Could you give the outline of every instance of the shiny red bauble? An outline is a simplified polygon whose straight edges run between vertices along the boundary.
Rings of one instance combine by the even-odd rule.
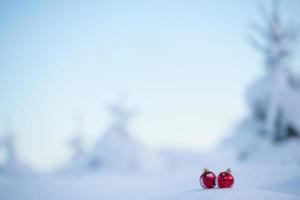
[[[216,175],[212,172],[206,169],[204,169],[202,174],[199,179],[200,185],[204,188],[214,188],[216,185]]]
[[[228,171],[222,172],[218,175],[217,181],[219,189],[220,188],[231,188],[233,186],[234,182],[234,178],[232,174],[231,175],[231,171],[230,169],[226,170]]]

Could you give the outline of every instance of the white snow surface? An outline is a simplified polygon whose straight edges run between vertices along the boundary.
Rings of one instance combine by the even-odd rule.
[[[164,170],[153,173],[124,173],[112,171],[99,171],[95,173],[68,175],[57,174],[22,178],[0,178],[0,199],[11,200],[63,200],[67,199],[76,200],[97,200],[101,199],[108,200],[162,200],[166,199],[178,200],[209,199],[213,200],[252,199],[300,199],[300,170],[299,166],[286,164],[276,165],[251,164],[247,163],[241,164],[232,160],[232,153],[223,151],[217,151],[209,154],[198,154],[198,160],[193,163],[187,160],[183,162],[181,166],[174,169]],[[199,183],[199,178],[202,172],[202,167],[206,167],[217,174],[222,171],[226,170],[226,166],[231,168],[236,181],[232,189],[202,189]]]

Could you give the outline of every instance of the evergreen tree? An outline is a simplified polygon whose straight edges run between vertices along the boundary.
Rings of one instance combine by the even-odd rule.
[[[253,23],[253,28],[260,38],[252,38],[251,41],[252,45],[263,54],[270,88],[270,91],[266,91],[269,93],[267,97],[255,97],[268,102],[258,102],[254,111],[260,118],[264,120],[264,129],[266,134],[276,141],[284,139],[292,132],[296,131],[293,126],[286,121],[287,113],[285,109],[287,91],[294,90],[293,86],[294,80],[292,76],[291,77],[292,71],[291,58],[294,53],[294,49],[299,33],[299,27],[284,24],[279,11],[279,0],[274,0],[271,14],[268,14],[262,6],[260,10],[266,25],[262,26]]]
[[[8,131],[6,131],[5,135],[0,138],[0,147],[2,147],[6,155],[5,154],[6,160],[5,158],[4,166],[2,166],[3,169],[8,168],[11,166],[15,165],[17,163],[17,159],[15,146],[14,133],[10,128]]]
[[[81,158],[83,158],[82,157],[84,153],[83,136],[83,129],[82,125],[83,123],[81,117],[76,117],[78,118],[74,118],[75,126],[77,127],[69,141],[69,143],[71,151],[72,157],[71,155],[73,161],[75,161]]]

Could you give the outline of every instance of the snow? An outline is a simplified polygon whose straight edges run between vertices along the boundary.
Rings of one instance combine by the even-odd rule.
[[[133,199],[141,200],[146,199],[151,200],[174,199],[172,200],[191,199],[214,199],[218,200],[223,199],[300,199],[299,189],[300,181],[300,171],[298,166],[286,165],[277,166],[271,165],[254,165],[236,164],[232,166],[232,172],[235,177],[235,184],[233,188],[229,189],[202,189],[198,181],[201,171],[201,166],[192,166],[188,169],[168,172],[165,171],[154,174],[125,174],[106,171],[101,173],[75,176],[48,175],[33,178],[4,180],[0,181],[0,195],[1,199],[11,200],[28,199],[33,200],[37,199],[50,200],[61,200],[65,199],[80,200],[86,199],[93,200],[99,199],[116,200],[120,199],[125,200]],[[217,173],[225,169],[217,163],[211,162],[212,166],[209,168]],[[226,159],[222,159],[225,165]]]
[[[234,188],[230,190],[223,190],[219,189],[212,191],[211,190],[207,191],[203,190],[204,189],[199,189],[187,192],[164,197],[162,199],[166,200],[170,199],[175,200],[173,199],[180,200],[187,200],[185,199],[192,200],[204,199],[213,200],[215,199],[222,200],[240,199],[247,200],[254,200],[252,199],[261,200],[270,199],[277,200],[284,199],[289,200],[293,200],[300,199],[300,198],[297,197],[292,195],[283,194],[275,192],[265,191],[257,189],[250,189]]]
[[[16,155],[12,134],[0,139],[0,146],[4,147],[7,153],[7,162],[0,169],[0,199],[11,200],[63,200],[67,199],[76,200],[97,200],[101,199],[110,200],[191,200],[195,199],[220,200],[230,200],[235,199],[248,200],[272,199],[285,200],[300,199],[300,89],[291,84],[292,80],[288,70],[288,64],[284,58],[291,52],[286,43],[292,43],[290,32],[283,34],[284,28],[275,11],[272,16],[264,49],[266,65],[268,72],[258,79],[248,88],[246,97],[250,112],[248,116],[241,120],[233,130],[231,135],[215,150],[203,154],[181,150],[153,150],[132,135],[128,123],[134,112],[120,104],[115,104],[108,107],[114,117],[111,124],[90,151],[84,151],[82,134],[77,134],[71,139],[72,155],[70,162],[56,173],[48,174],[36,174],[23,162]],[[203,168],[207,168],[217,174],[226,169],[230,167],[235,178],[235,183],[232,189],[203,189],[198,182]]]
[[[63,200],[67,199],[78,200],[88,199],[93,200],[103,199],[108,200],[162,200],[167,199],[177,200],[210,199],[214,200],[231,199],[281,199],[300,199],[299,187],[300,183],[300,138],[294,138],[276,143],[263,133],[265,123],[254,115],[243,120],[236,126],[232,135],[215,150],[203,154],[177,149],[154,150],[149,148],[131,134],[128,124],[129,112],[119,107],[114,107],[113,112],[115,116],[113,122],[91,150],[86,152],[82,152],[82,138],[75,136],[72,145],[74,154],[69,164],[57,173],[31,176],[19,176],[13,168],[7,167],[17,176],[0,176],[0,199],[11,200],[53,200]],[[199,178],[203,168],[207,168],[217,174],[226,169],[230,167],[235,178],[235,185],[230,189],[202,189],[199,182]]]
[[[266,137],[261,137],[259,133],[262,126],[260,122],[253,117],[236,126],[239,133],[234,134],[216,150],[203,154],[176,149],[177,150],[168,149],[154,151],[132,136],[127,126],[119,121],[112,124],[91,151],[83,153],[79,150],[72,158],[70,164],[58,173],[31,176],[0,176],[0,199],[11,200],[63,200],[67,199],[78,200],[96,200],[100,199],[111,200],[157,200],[170,199],[174,200],[189,199],[210,199],[214,200],[235,199],[300,199],[300,170],[299,157],[300,139],[289,140],[283,143],[275,144]],[[208,168],[217,174],[226,169],[230,167],[235,178],[235,185],[230,189],[202,189],[199,182],[199,178],[203,168]],[[241,150],[247,151],[250,155],[242,161],[237,159]],[[93,159],[98,159],[99,165],[90,165]],[[75,150],[82,148],[76,145]],[[77,140],[76,144],[82,143]],[[17,175],[16,170],[12,171]]]

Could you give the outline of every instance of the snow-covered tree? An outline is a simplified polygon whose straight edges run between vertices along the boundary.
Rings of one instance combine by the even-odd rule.
[[[11,164],[16,162],[17,158],[16,157],[16,153],[15,144],[14,135],[12,131],[8,131],[10,132],[5,133],[5,135],[1,136],[0,139],[0,149],[1,147],[4,151],[6,155],[5,156],[5,160],[4,165],[3,167],[11,165]]]
[[[23,176],[33,175],[36,173],[28,166],[18,157],[15,144],[15,136],[14,131],[11,130],[13,129],[8,129],[3,136],[0,137],[0,148],[4,150],[5,155],[5,159],[4,164],[0,166],[0,174],[6,176],[14,177]]]
[[[86,155],[87,153],[84,148],[84,139],[83,122],[81,116],[79,117],[75,117],[74,120],[75,127],[76,127],[67,143],[70,150],[70,159],[68,162],[68,164],[58,171],[60,172],[58,173],[78,175],[83,173],[86,169],[87,164]]]
[[[266,68],[266,75],[257,81],[249,88],[248,95],[248,100],[252,110],[257,118],[263,121],[264,126],[263,133],[269,136],[275,141],[280,141],[291,136],[299,136],[300,132],[299,122],[295,120],[295,111],[291,107],[300,107],[300,99],[299,90],[296,86],[295,76],[292,76],[293,72],[293,67],[291,61],[299,34],[300,27],[289,25],[283,22],[279,10],[279,1],[274,0],[271,14],[268,14],[262,6],[261,11],[265,24],[261,25],[253,24],[253,27],[259,37],[252,38],[251,41],[255,48],[263,54]]]
[[[130,133],[128,124],[130,119],[134,116],[132,111],[125,107],[124,102],[119,103],[110,105],[108,108],[112,116],[112,122],[111,124],[97,143],[95,147],[91,153],[92,153],[89,163],[90,168],[94,169],[105,168],[115,169],[122,170],[129,170],[136,167],[134,165],[138,164],[138,156],[140,145]]]
[[[284,23],[279,10],[279,5],[280,1],[276,0],[273,0],[271,13],[269,14],[263,6],[260,7],[260,11],[263,17],[264,25],[258,25],[257,23],[253,23],[252,26],[253,30],[260,36],[260,41],[257,37],[256,39],[252,38],[252,43],[256,49],[263,53],[266,69],[271,72],[274,72],[280,69],[288,69],[290,65],[290,59],[294,52],[295,43],[299,34],[299,27],[291,24]]]
[[[103,170],[109,170],[117,172],[135,172],[152,171],[158,169],[158,160],[155,153],[144,145],[142,142],[135,138],[130,129],[129,122],[134,116],[136,112],[132,109],[128,108],[123,99],[121,101],[108,106],[108,110],[110,111],[112,118],[111,124],[108,127],[101,138],[100,137],[98,141],[93,149],[89,153],[89,159],[88,163],[89,169],[96,170],[102,169]]]
[[[246,97],[251,113],[245,118],[241,120],[233,130],[234,134],[224,142],[228,147],[233,149],[237,154],[239,160],[266,163],[297,163],[300,158],[299,144],[300,140],[295,138],[300,137],[300,90],[299,79],[294,72],[295,67],[292,63],[292,57],[295,53],[295,49],[300,29],[295,26],[287,25],[282,19],[279,9],[279,1],[273,0],[272,7],[270,15],[263,7],[260,8],[264,21],[263,25],[252,24],[256,34],[252,37],[251,42],[256,49],[262,54],[266,71],[262,76],[253,82],[247,90]]]
[[[81,117],[76,117],[75,119],[74,117],[75,126],[77,127],[75,131],[73,133],[69,141],[69,145],[71,150],[71,159],[74,161],[79,159],[83,156],[84,152],[84,148],[83,139],[84,141],[83,134],[84,134],[83,127],[83,122]]]
[[[159,159],[156,152],[146,147],[142,142],[135,138],[130,129],[129,123],[136,113],[135,110],[128,108],[127,103],[126,105],[123,98],[119,102],[112,104],[107,107],[112,117],[110,124],[104,132],[99,138],[94,147],[87,151],[83,152],[82,143],[82,139],[79,134],[75,134],[73,139],[71,141],[73,153],[73,158],[69,164],[60,172],[64,173],[81,174],[108,170],[108,171],[121,173],[154,171],[159,168]]]
[[[80,156],[81,158],[84,152],[83,143],[83,137],[80,135],[76,133],[75,134],[70,140],[69,143],[71,149],[72,157],[71,155],[72,159],[72,160],[76,160],[80,158]]]

